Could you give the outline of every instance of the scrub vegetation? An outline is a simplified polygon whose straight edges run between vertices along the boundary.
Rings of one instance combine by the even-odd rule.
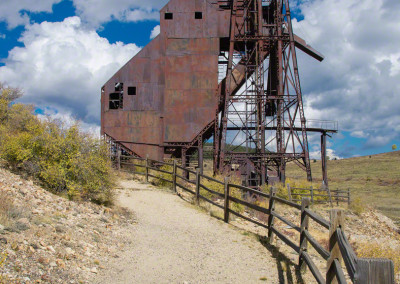
[[[69,127],[62,122],[49,118],[41,119],[34,114],[34,106],[14,102],[23,95],[20,90],[0,85],[0,160],[3,165],[20,174],[31,177],[40,182],[42,186],[54,193],[65,196],[74,200],[89,200],[101,204],[111,204],[113,197],[112,189],[114,185],[113,172],[107,153],[107,148],[100,138],[95,137],[82,131],[78,122]]]

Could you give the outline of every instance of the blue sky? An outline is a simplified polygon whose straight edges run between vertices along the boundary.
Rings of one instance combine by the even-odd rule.
[[[0,4],[0,81],[22,88],[26,92],[22,102],[36,104],[39,113],[66,119],[80,119],[85,127],[98,130],[100,116],[99,107],[99,90],[106,80],[151,40],[151,32],[158,24],[158,11],[168,0],[150,0],[146,1],[132,0],[48,0],[26,1],[2,0]],[[296,11],[297,17],[293,23],[295,32],[325,55],[325,61],[319,63],[299,52],[298,56],[305,108],[307,118],[338,120],[341,132],[329,140],[329,155],[333,157],[348,157],[373,154],[391,151],[392,144],[400,145],[400,50],[398,46],[400,39],[400,0],[308,0],[304,1],[291,1],[292,9]],[[312,156],[319,157],[319,136],[311,135],[309,139]]]

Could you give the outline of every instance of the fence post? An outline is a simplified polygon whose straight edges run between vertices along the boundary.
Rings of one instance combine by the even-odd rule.
[[[350,205],[351,201],[350,193],[350,189],[348,187],[348,193],[347,191],[348,199],[348,205]]]
[[[329,241],[329,248],[330,256],[327,261],[327,265],[326,284],[334,284],[338,283],[336,277],[334,266],[334,260],[336,259],[340,262],[342,262],[342,258],[339,246],[337,239],[336,229],[340,226],[343,231],[344,229],[344,211],[336,209],[332,209],[330,212],[330,218]]]
[[[118,148],[117,153],[117,169],[120,170],[121,168],[121,150],[122,149]]]
[[[225,177],[224,182],[224,191],[225,195],[224,204],[224,222],[229,223],[229,193],[230,189],[229,184],[229,178],[227,177]]]
[[[304,272],[306,267],[302,257],[302,253],[303,251],[307,252],[308,244],[308,242],[305,233],[308,229],[309,221],[309,216],[306,214],[305,209],[308,209],[310,205],[310,199],[308,198],[302,198],[301,209],[301,223],[300,221],[301,227],[300,238],[300,242],[299,249],[300,247],[299,260],[299,266],[300,270]]]
[[[199,205],[200,193],[200,168],[197,168],[196,171],[196,201],[197,205]]]
[[[146,157],[146,166],[145,170],[146,168],[145,176],[146,182],[149,182],[149,159],[147,154]]]
[[[339,205],[339,189],[337,189],[336,194],[336,201],[338,207]]]
[[[176,194],[177,192],[176,184],[177,176],[176,178],[177,172],[177,164],[176,160],[173,160],[173,175],[172,173],[173,189]]]
[[[312,185],[310,189],[311,195],[311,204],[314,204],[314,190]]]
[[[291,189],[290,184],[287,184],[288,194],[289,201],[292,201]]]
[[[273,228],[274,219],[273,214],[272,214],[275,209],[275,202],[274,198],[276,193],[276,189],[272,187],[271,186],[270,191],[269,207],[270,213],[268,219],[268,237],[271,244],[272,241],[273,235],[272,226]]]

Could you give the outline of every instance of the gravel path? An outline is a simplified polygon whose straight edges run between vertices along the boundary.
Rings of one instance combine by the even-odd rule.
[[[270,252],[256,239],[225,223],[210,216],[172,194],[135,181],[129,181],[122,184],[125,189],[119,194],[119,201],[121,205],[134,211],[136,215],[138,224],[132,234],[132,245],[124,250],[119,258],[113,259],[96,279],[94,283],[241,283],[279,283],[277,261],[272,257]]]

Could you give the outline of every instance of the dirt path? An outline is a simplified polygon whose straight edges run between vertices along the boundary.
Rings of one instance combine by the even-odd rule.
[[[94,283],[279,283],[283,281],[279,275],[277,262],[260,242],[237,229],[198,210],[175,195],[135,181],[122,182],[124,189],[119,196],[119,201],[121,205],[134,211],[137,217],[138,224],[132,234],[132,245],[126,249],[119,258],[113,259],[96,279]]]

